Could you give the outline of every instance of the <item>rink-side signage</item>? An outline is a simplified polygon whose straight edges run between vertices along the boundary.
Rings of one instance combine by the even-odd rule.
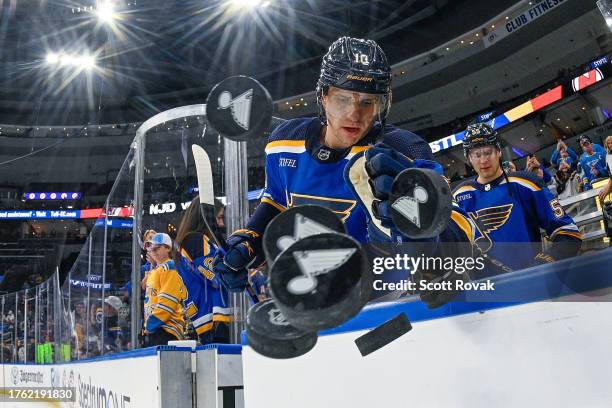
[[[490,32],[483,39],[485,48],[489,47],[511,34],[541,17],[565,2],[565,0],[544,0],[539,2],[532,7],[522,13],[507,20],[505,24]]]
[[[7,210],[0,210],[0,219],[76,219],[80,218],[80,210]]]

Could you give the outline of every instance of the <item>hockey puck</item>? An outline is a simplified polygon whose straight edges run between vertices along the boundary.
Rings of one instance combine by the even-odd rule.
[[[267,90],[255,79],[245,76],[234,76],[225,79],[213,87],[206,100],[206,113],[208,124],[223,136],[235,141],[245,141],[254,137],[262,137],[270,124],[273,107],[273,102]]]
[[[278,256],[270,271],[269,278],[270,291],[277,306],[292,325],[304,330],[313,331],[336,327],[357,314],[367,302],[372,290],[372,274],[368,271],[367,257],[357,241],[347,235],[338,233],[325,233],[306,237],[296,242]]]
[[[269,299],[255,305],[249,310],[246,321],[246,330],[248,343],[256,352],[264,356],[277,359],[285,359],[297,357],[306,353],[312,349],[315,345],[318,337],[316,332],[307,332],[293,327],[284,317],[271,299]]]
[[[303,205],[290,208],[276,216],[266,228],[263,238],[263,248],[266,256],[269,261],[274,261],[280,253],[286,249],[297,240],[313,235],[332,232],[345,232],[344,224],[335,213],[328,209],[320,206],[312,205]]]
[[[412,327],[407,317],[403,312],[397,316],[356,339],[355,343],[362,355],[365,356],[387,345],[412,329]]]
[[[414,239],[431,238],[440,234],[447,226],[450,220],[452,208],[452,197],[450,187],[444,178],[435,171],[427,169],[409,168],[398,174],[392,184],[390,196],[391,216],[394,223],[401,232],[408,237]]]

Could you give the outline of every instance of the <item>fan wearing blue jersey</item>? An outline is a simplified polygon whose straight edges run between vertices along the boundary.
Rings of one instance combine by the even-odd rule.
[[[229,343],[229,325],[231,321],[232,310],[229,305],[228,293],[217,280],[213,271],[213,260],[218,250],[205,233],[206,229],[203,220],[198,196],[192,202],[183,216],[179,225],[176,242],[179,249],[176,258],[179,272],[187,289],[187,296],[185,302],[185,315],[191,322],[201,344],[218,343]]]
[[[601,145],[592,143],[589,137],[583,134],[579,139],[583,152],[579,159],[579,165],[583,179],[583,188],[586,190],[591,190],[593,182],[598,179],[609,177],[608,169],[606,163],[606,150]]]
[[[581,247],[582,236],[578,228],[549,190],[541,184],[541,180],[528,172],[514,172],[506,174],[501,165],[501,146],[496,132],[487,123],[468,125],[463,142],[464,154],[466,159],[478,174],[476,178],[463,182],[454,191],[454,199],[468,214],[476,226],[476,243],[483,252],[513,269],[519,269],[575,255]],[[545,230],[548,237],[552,242],[551,248],[545,251],[542,250],[540,229]],[[534,243],[534,245],[507,245],[503,243]]]
[[[228,239],[229,249],[225,257],[218,256],[215,260],[215,271],[225,286],[232,291],[242,290],[247,282],[247,268],[259,265],[264,261],[261,238],[266,227],[273,217],[291,206],[313,204],[329,208],[342,219],[349,234],[362,243],[372,240],[377,228],[368,228],[374,218],[387,218],[389,180],[408,167],[442,168],[434,162],[430,146],[414,133],[384,124],[391,105],[391,70],[383,51],[374,41],[343,37],[333,43],[323,58],[320,77],[316,87],[319,117],[295,119],[284,122],[273,131],[266,147],[266,188],[260,204],[244,229],[236,231]],[[366,189],[370,183],[382,213],[375,213],[369,206],[363,205],[353,183],[344,176],[349,161],[367,151],[369,180],[365,180]],[[473,235],[469,220],[458,212],[453,213],[449,236],[468,242]],[[391,240],[388,233],[382,240]]]

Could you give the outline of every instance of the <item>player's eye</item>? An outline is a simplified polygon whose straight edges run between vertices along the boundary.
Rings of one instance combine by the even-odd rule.
[[[342,95],[336,95],[334,98],[337,104],[345,105],[349,103],[350,102],[350,98]]]

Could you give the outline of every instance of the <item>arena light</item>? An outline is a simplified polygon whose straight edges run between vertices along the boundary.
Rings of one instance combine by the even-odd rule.
[[[64,53],[55,53],[51,52],[47,54],[45,61],[46,60],[47,65],[66,67],[73,67],[79,69],[86,70],[90,70],[95,67],[96,62],[95,57],[88,54],[77,56]]]
[[[112,2],[107,0],[108,1],[101,1],[99,2],[95,13],[99,21],[106,24],[112,24],[116,18],[116,14]]]
[[[238,7],[239,8],[245,7],[246,8],[254,8],[260,5],[261,4],[261,0],[231,0],[234,6]]]

